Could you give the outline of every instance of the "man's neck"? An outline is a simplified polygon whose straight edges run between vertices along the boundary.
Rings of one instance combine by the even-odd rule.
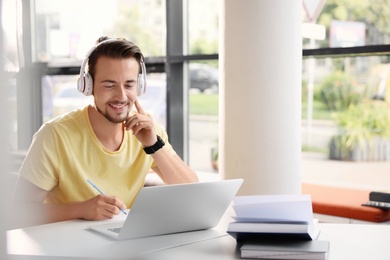
[[[122,143],[124,134],[124,129],[123,124],[119,123],[116,124],[109,121],[102,115],[97,111],[95,107],[89,105],[88,109],[88,113],[89,119],[91,123],[92,128],[95,134],[103,146],[107,149],[111,151],[117,151],[120,147]]]

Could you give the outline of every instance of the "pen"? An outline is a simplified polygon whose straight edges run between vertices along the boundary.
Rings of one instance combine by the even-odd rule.
[[[93,187],[101,194],[104,195],[104,192],[95,184],[91,181],[92,180],[87,179],[87,182]],[[122,209],[119,210],[126,215],[128,214]]]

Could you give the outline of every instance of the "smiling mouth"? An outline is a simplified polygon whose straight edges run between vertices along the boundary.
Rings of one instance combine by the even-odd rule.
[[[110,104],[110,106],[112,106],[114,108],[122,108],[128,105],[127,104],[127,103],[123,104]]]
[[[109,104],[109,106],[116,110],[121,110],[128,106],[128,103],[124,103],[126,104]]]

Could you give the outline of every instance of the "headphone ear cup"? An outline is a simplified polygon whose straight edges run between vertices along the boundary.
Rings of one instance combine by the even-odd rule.
[[[83,93],[84,85],[84,77],[79,77],[77,83],[77,88],[80,93]]]
[[[146,88],[145,84],[146,84],[143,74],[139,74],[138,76],[137,87],[138,88],[137,91],[138,96],[139,96],[144,93],[145,93],[145,86]]]
[[[91,95],[93,91],[93,81],[91,76],[89,73],[85,73],[83,76],[78,79],[78,91],[87,96]]]

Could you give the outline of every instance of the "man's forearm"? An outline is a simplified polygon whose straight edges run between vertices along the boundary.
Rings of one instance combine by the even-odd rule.
[[[172,155],[168,153],[163,149],[160,149],[152,155],[154,159],[158,166],[158,168],[156,171],[163,181],[167,184],[187,183],[198,182],[198,178],[195,172],[189,167],[184,163],[178,155]]]

